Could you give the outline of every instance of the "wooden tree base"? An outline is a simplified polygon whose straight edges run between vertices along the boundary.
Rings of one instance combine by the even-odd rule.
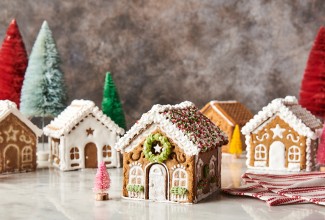
[[[319,170],[323,172],[325,172],[325,166],[323,165],[319,167]]]
[[[108,193],[97,193],[96,196],[96,200],[99,201],[109,200],[109,196]]]

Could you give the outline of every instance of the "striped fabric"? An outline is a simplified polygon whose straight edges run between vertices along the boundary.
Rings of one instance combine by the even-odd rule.
[[[309,173],[291,174],[283,175],[261,174],[247,173],[243,174],[242,179],[244,184],[241,187],[232,189],[223,189],[223,191],[229,194],[234,195],[249,196],[257,198],[264,201],[269,205],[272,206],[302,203],[313,203],[321,205],[325,205],[325,172],[313,172]]]

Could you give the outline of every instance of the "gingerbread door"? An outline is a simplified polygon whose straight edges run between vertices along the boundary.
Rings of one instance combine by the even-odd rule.
[[[93,143],[87,143],[85,147],[85,168],[97,168],[97,148],[95,144]]]
[[[285,147],[283,143],[279,141],[276,141],[271,144],[269,154],[269,165],[270,169],[276,170],[280,170],[284,168],[285,166]]]
[[[4,172],[13,172],[19,170],[19,153],[18,148],[16,145],[12,145],[12,144],[6,147],[4,151]]]
[[[166,200],[166,189],[167,175],[166,170],[162,165],[158,164],[154,164],[150,169],[149,174],[149,199],[151,200],[162,201]]]

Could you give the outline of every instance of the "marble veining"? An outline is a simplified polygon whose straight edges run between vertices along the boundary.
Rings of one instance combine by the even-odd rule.
[[[293,219],[297,220],[310,218],[311,219],[322,219],[325,215],[325,211],[323,207],[311,204],[268,207],[264,202],[251,198],[229,196],[225,194],[215,194],[197,204],[191,205],[186,205],[141,201],[132,201],[121,198],[122,169],[109,169],[112,181],[112,185],[109,192],[111,200],[102,202],[94,199],[95,194],[92,191],[96,169],[87,169],[80,171],[63,172],[53,168],[41,168],[34,172],[0,176],[0,219],[71,219],[94,219],[99,220],[106,219],[129,220],[164,219],[171,220],[186,219],[190,220],[205,219],[237,219]],[[230,156],[224,155],[222,166],[222,187],[240,186],[240,177],[245,169],[244,159],[237,160],[233,160]]]

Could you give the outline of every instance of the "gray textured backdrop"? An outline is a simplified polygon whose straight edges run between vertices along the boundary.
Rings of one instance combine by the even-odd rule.
[[[124,107],[129,127],[155,103],[172,104],[191,99],[199,108],[211,99],[223,100],[236,99],[244,103],[255,112],[274,98],[289,94],[298,95],[300,83],[310,48],[319,27],[325,23],[325,2],[321,0],[317,1],[291,1],[247,0],[243,1],[227,0],[132,0],[72,0],[68,1],[40,0],[0,0],[0,38],[3,39],[7,27],[12,17],[17,19],[29,54],[43,20],[47,20],[55,38],[63,61],[62,68],[65,73],[70,100],[77,98],[92,99],[100,106],[104,76],[107,70],[111,71],[118,88]]]

